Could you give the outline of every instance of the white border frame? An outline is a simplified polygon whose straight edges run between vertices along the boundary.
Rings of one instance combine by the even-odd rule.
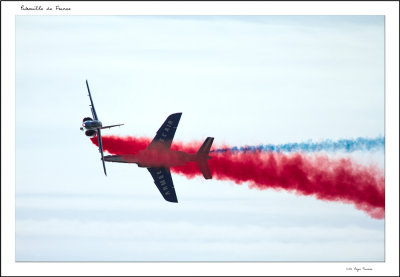
[[[395,1],[369,1],[317,2],[251,1],[229,2],[217,1],[211,2],[164,2],[150,1],[86,2],[54,1],[38,2],[34,1],[26,2],[21,1],[9,2],[1,1],[1,47],[2,51],[1,102],[1,221],[2,230],[1,243],[1,275],[59,276],[64,275],[95,275],[99,276],[126,275],[240,275],[244,276],[255,275],[371,275],[399,275],[399,186],[399,78],[399,3]],[[385,169],[386,177],[385,262],[375,263],[344,263],[340,262],[322,263],[305,262],[301,263],[282,262],[248,263],[194,263],[190,262],[180,263],[112,263],[92,262],[70,263],[25,263],[15,263],[15,19],[15,15],[385,15],[385,68],[386,72],[385,113],[385,136],[386,142]],[[70,11],[44,11],[21,10],[21,4],[27,7],[42,6],[58,6],[71,8]],[[346,267],[370,267],[373,271],[346,271]]]

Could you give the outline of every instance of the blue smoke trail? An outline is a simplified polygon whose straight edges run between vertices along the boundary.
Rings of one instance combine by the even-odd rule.
[[[229,151],[236,152],[258,151],[275,152],[315,152],[320,151],[333,152],[337,152],[341,151],[343,152],[366,151],[373,151],[384,150],[385,146],[385,137],[378,137],[373,139],[360,137],[356,139],[341,139],[337,141],[333,141],[329,139],[318,142],[313,142],[310,140],[306,142],[298,143],[291,143],[275,145],[271,144],[262,145],[254,146],[245,146],[239,147],[235,146],[231,148],[223,148],[215,150],[209,152],[225,152]]]

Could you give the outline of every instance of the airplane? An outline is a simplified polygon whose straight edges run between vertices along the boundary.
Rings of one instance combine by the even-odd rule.
[[[92,138],[96,136],[97,134],[99,148],[98,148],[101,155],[101,158],[105,175],[107,175],[105,165],[104,159],[102,142],[101,135],[101,129],[111,128],[114,127],[123,125],[125,124],[121,124],[106,126],[102,126],[102,122],[98,119],[92,99],[88,83],[86,79],[86,84],[88,92],[88,95],[90,99],[90,105],[93,118],[93,119],[89,117],[85,117],[83,120],[82,127],[80,127],[80,130],[85,132],[85,135]]]
[[[170,167],[178,166],[182,166],[189,162],[196,162],[205,179],[212,179],[208,161],[211,157],[208,155],[214,139],[213,137],[207,137],[197,153],[191,154],[181,151],[175,151],[170,149],[179,121],[181,117],[182,113],[170,114],[157,132],[155,137],[145,150],[141,150],[136,154],[112,155],[108,155],[103,158],[107,162],[130,163],[136,163],[140,167],[147,168],[154,180],[154,182],[161,194],[166,201],[177,203],[178,202],[171,175]]]

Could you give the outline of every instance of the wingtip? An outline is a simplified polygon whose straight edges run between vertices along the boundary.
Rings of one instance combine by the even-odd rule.
[[[176,198],[169,198],[163,195],[164,198],[167,202],[172,203],[178,203],[178,199]]]

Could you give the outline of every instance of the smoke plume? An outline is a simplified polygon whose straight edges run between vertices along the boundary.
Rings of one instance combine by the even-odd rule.
[[[353,204],[356,208],[364,211],[374,218],[383,220],[385,213],[385,184],[384,171],[373,165],[362,165],[355,162],[350,157],[334,159],[323,153],[307,153],[303,152],[287,153],[258,150],[246,151],[220,151],[214,148],[209,161],[210,168],[214,179],[232,181],[238,184],[248,183],[250,188],[254,188],[262,190],[267,189],[286,190],[304,196],[312,196],[325,201],[336,201]],[[147,147],[152,139],[146,138],[103,136],[103,150],[113,154],[134,154]],[[171,168],[171,171],[191,178],[202,175],[195,162],[191,162],[184,166]],[[172,150],[179,150],[191,153],[196,153],[202,142],[195,142],[187,144],[173,142]],[[97,137],[91,139],[93,143],[97,145]]]
[[[384,150],[385,144],[385,137],[369,138],[364,138],[360,137],[356,139],[341,139],[336,141],[330,140],[323,140],[319,142],[314,142],[310,141],[298,143],[297,142],[293,143],[281,144],[276,145],[272,144],[267,144],[263,145],[261,144],[256,146],[226,147],[214,150],[214,152],[224,152],[228,151],[237,152],[255,151],[278,152],[317,152],[321,151],[330,152],[345,152],[350,153],[356,151],[377,151]]]

